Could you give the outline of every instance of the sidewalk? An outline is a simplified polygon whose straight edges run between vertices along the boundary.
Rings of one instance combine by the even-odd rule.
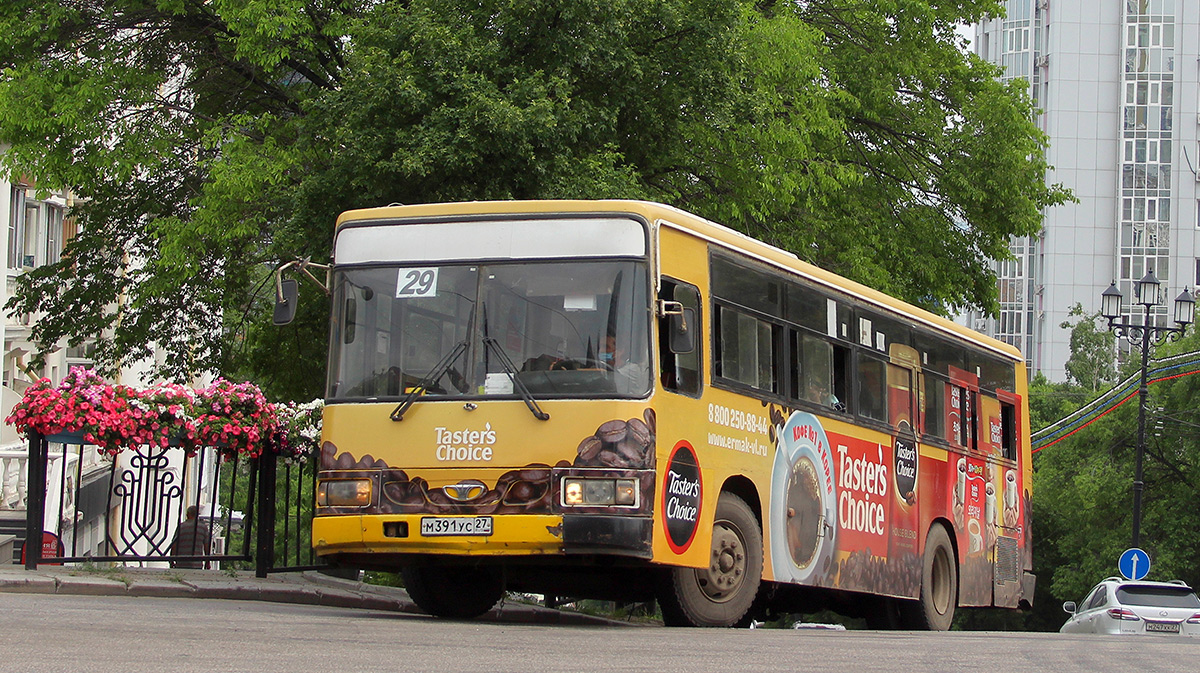
[[[100,595],[251,600],[302,604],[354,609],[422,614],[402,588],[380,586],[328,576],[314,571],[273,574],[260,580],[251,570],[234,572],[213,570],[122,568],[91,569],[42,566],[33,572],[16,565],[0,565],[0,592],[37,593],[67,595]],[[618,626],[626,623],[579,613],[567,612],[506,600],[479,620],[513,623]]]

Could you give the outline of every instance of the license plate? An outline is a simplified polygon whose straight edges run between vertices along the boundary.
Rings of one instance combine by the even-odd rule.
[[[1180,631],[1180,625],[1177,623],[1161,622],[1147,621],[1145,624],[1145,630],[1148,632],[1154,632],[1177,633]]]
[[[456,535],[485,536],[492,534],[492,517],[488,516],[478,517],[422,517],[420,524],[420,536],[452,536]]]

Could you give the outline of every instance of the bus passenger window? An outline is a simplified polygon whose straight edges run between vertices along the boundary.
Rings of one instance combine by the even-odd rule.
[[[1017,435],[1015,406],[1008,403],[1001,402],[1001,444],[1002,456],[1007,459],[1016,460],[1017,456],[1017,445],[1016,439]]]
[[[963,387],[951,385],[951,392],[952,396],[951,405],[952,415],[956,415],[955,425],[951,430],[954,441],[960,446],[971,449],[975,449],[975,429],[977,421],[975,412],[976,402],[973,392]]]
[[[856,411],[859,415],[876,420],[887,421],[886,408],[886,386],[885,363],[881,361],[866,357],[860,357],[858,364],[858,373],[857,380],[858,386]]]
[[[946,441],[946,431],[945,427],[946,415],[945,397],[946,385],[945,381],[931,374],[925,373],[922,377],[924,381],[923,418],[924,425],[922,430],[925,435],[942,441]]]
[[[838,401],[834,408],[839,411],[846,411],[846,405],[850,395],[850,349],[844,346],[833,345],[833,393]]]
[[[824,339],[801,333],[794,333],[794,346],[799,375],[794,388],[797,397],[804,400],[824,407],[837,408],[841,400],[833,393],[833,346]]]
[[[717,314],[719,326],[716,331],[718,342],[715,351],[719,357],[716,366],[717,375],[765,391],[778,392],[778,379],[776,375],[775,344],[781,329],[769,323],[725,306],[717,306]]]

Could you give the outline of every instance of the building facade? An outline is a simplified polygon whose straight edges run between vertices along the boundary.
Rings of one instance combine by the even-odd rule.
[[[1099,310],[1101,293],[1115,280],[1125,296],[1128,313],[1133,282],[1152,270],[1162,283],[1163,295],[1157,318],[1168,323],[1172,302],[1182,289],[1200,285],[1200,249],[1196,248],[1200,219],[1200,155],[1200,3],[1193,0],[1005,0],[1006,16],[982,22],[975,29],[974,49],[979,56],[1004,68],[1004,79],[1025,79],[1040,113],[1036,123],[1049,137],[1047,181],[1071,188],[1078,201],[1046,210],[1041,235],[1011,242],[1015,259],[998,264],[1000,317],[970,316],[971,325],[1022,349],[1031,367],[1055,381],[1066,379],[1070,332],[1060,326],[1077,303],[1089,314]]]

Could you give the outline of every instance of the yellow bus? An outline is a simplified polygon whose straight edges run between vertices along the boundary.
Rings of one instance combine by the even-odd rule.
[[[796,256],[670,206],[638,201],[535,201],[394,206],[345,212],[337,222],[333,257],[331,347],[313,536],[315,552],[339,566],[398,571],[417,606],[440,617],[469,618],[488,612],[507,590],[577,598],[657,600],[667,625],[731,626],[768,614],[832,609],[883,628],[947,629],[957,606],[1019,606],[1033,602],[1029,525],[1031,474],[1025,364],[1017,349],[799,260]]]

